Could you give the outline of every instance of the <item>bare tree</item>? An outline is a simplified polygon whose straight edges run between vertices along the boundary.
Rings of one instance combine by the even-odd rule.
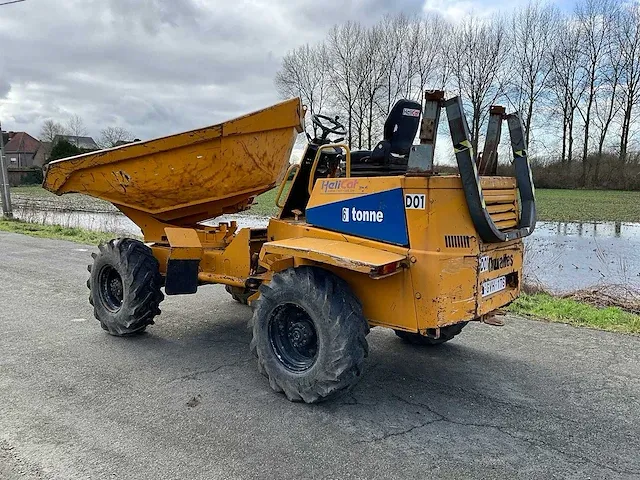
[[[594,100],[594,125],[597,129],[598,133],[598,146],[597,155],[595,159],[594,182],[598,183],[600,171],[600,165],[609,128],[616,112],[615,107],[620,103],[619,99],[620,95],[620,80],[622,72],[622,59],[618,43],[614,41],[607,41],[605,47],[605,59],[603,60],[605,67],[602,74],[602,78]],[[615,34],[619,26],[619,12],[613,12],[610,30],[610,34]]]
[[[121,127],[110,127],[112,126],[102,129],[99,144],[100,148],[111,148],[116,146],[120,142],[131,142],[134,138],[133,134],[127,130]]]
[[[324,45],[312,46],[306,44],[290,52],[283,58],[281,67],[276,75],[275,84],[278,91],[283,98],[299,96],[308,107],[311,114],[319,113],[322,109],[327,96],[328,80],[326,49]]]
[[[437,15],[427,15],[419,19],[410,19],[401,14],[387,17],[371,27],[352,22],[334,26],[323,43],[316,46],[305,45],[286,55],[276,78],[276,85],[282,96],[300,95],[315,113],[328,106],[342,116],[348,130],[348,142],[351,146],[371,148],[381,131],[384,120],[394,103],[401,97],[423,100],[423,91],[428,88],[454,90],[462,96],[469,118],[473,147],[476,152],[490,104],[506,100],[523,113],[528,144],[546,146],[556,130],[559,142],[547,150],[569,164],[578,156],[582,158],[581,183],[586,184],[588,173],[596,182],[600,173],[600,158],[605,156],[613,138],[619,143],[621,161],[635,158],[633,150],[640,135],[640,4],[615,0],[580,0],[573,14],[563,15],[545,0],[531,0],[527,6],[515,12],[508,20],[471,17],[459,23],[450,22]],[[575,153],[577,144],[581,144],[579,155]],[[590,173],[590,161],[596,170]]]
[[[501,68],[504,39],[502,21],[497,19],[483,21],[473,16],[456,26],[453,36],[453,44],[449,49],[453,80],[457,89],[471,109],[471,133],[473,150],[477,153],[481,128],[488,114],[488,107],[495,102],[502,92]]]
[[[580,36],[578,30],[571,19],[564,19],[559,29],[552,53],[551,95],[560,111],[562,119],[562,140],[561,161],[571,163],[573,159],[574,130],[576,110],[585,90],[584,73],[580,66],[578,51]]]
[[[424,99],[423,93],[428,86],[437,86],[444,88],[447,78],[445,50],[449,46],[445,43],[450,39],[449,34],[451,27],[440,15],[427,15],[422,19],[412,24],[412,30],[413,42],[418,46],[413,52],[413,57],[415,75],[412,80],[413,85],[412,89],[422,104]]]
[[[534,0],[525,7],[516,11],[511,19],[509,41],[509,54],[513,64],[512,73],[508,79],[510,92],[515,96],[515,104],[524,117],[527,145],[530,145],[532,125],[536,105],[547,92],[552,69],[552,48],[555,35],[559,26],[559,15],[557,9],[551,5],[542,5]]]
[[[383,95],[385,83],[385,74],[387,70],[387,63],[386,59],[382,53],[382,48],[384,41],[384,34],[381,26],[377,25],[366,32],[365,37],[364,50],[362,56],[362,67],[364,71],[363,83],[361,91],[361,96],[363,100],[364,111],[363,111],[366,141],[366,146],[370,151],[375,141],[374,135],[377,135],[381,129],[384,118],[380,113],[377,103],[378,99]]]
[[[576,5],[575,19],[579,27],[580,35],[579,51],[586,78],[586,89],[585,104],[578,105],[578,111],[583,119],[584,127],[584,133],[582,157],[582,175],[581,182],[584,187],[587,181],[588,159],[591,123],[592,123],[592,112],[596,98],[597,91],[603,79],[606,67],[605,62],[607,46],[610,41],[611,23],[616,7],[613,0],[584,0]]]
[[[616,30],[615,40],[620,56],[621,64],[620,93],[620,106],[622,113],[622,122],[620,134],[620,142],[619,157],[621,162],[626,163],[628,156],[628,149],[634,109],[640,104],[640,4],[629,5],[620,12],[619,26]]]
[[[381,117],[386,117],[397,99],[406,95],[410,85],[411,68],[408,51],[412,50],[410,44],[408,45],[407,40],[410,36],[410,23],[406,16],[401,14],[396,16],[385,16],[380,23],[382,39],[381,50],[381,56],[384,60],[385,64],[383,93],[377,103]]]
[[[75,145],[77,147],[79,143],[79,137],[86,136],[88,132],[82,119],[79,115],[75,114],[68,119],[66,126],[69,135],[73,137],[71,140]]]
[[[370,31],[364,30],[362,34],[363,41],[360,54],[355,58],[353,83],[361,86],[357,91],[357,96],[353,111],[353,129],[354,127],[353,142],[354,146],[361,150],[366,144],[367,132],[369,128],[367,109],[369,93],[370,89],[376,90],[371,69],[375,61],[372,57],[372,53],[369,41]]]
[[[341,25],[334,26],[329,32],[327,48],[328,55],[331,60],[329,64],[329,69],[331,81],[331,88],[336,106],[347,116],[347,141],[350,147],[353,145],[354,135],[354,110],[359,97],[363,81],[363,76],[357,68],[361,62],[363,39],[363,28],[358,24],[351,21]]]
[[[47,142],[53,142],[53,139],[58,135],[65,135],[67,132],[66,128],[60,123],[55,121],[51,119],[48,119],[43,122],[39,137],[40,141]]]

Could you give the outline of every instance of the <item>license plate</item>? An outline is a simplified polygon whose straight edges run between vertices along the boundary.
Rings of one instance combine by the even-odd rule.
[[[505,289],[506,287],[506,276],[502,276],[491,280],[486,281],[482,283],[482,297],[488,296]]]

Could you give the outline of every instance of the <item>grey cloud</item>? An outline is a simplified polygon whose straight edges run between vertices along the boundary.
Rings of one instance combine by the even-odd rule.
[[[142,26],[150,33],[157,34],[162,25],[177,27],[197,24],[198,19],[202,17],[203,10],[191,0],[111,0],[106,2],[107,7],[114,17],[114,22],[123,22],[128,25],[138,24]],[[99,0],[93,4],[104,3]]]
[[[5,98],[9,93],[11,89],[11,85],[7,79],[2,79],[0,76],[0,99]]]
[[[308,0],[255,1],[250,3],[234,1],[158,0],[66,0],[62,2],[29,1],[2,8],[0,19],[0,116],[7,128],[38,134],[41,122],[48,117],[64,121],[71,114],[80,114],[94,136],[107,125],[121,125],[142,139],[214,123],[270,104],[278,100],[273,81],[282,54],[301,44],[320,40],[335,21],[345,19],[375,22],[385,14],[400,10],[410,14],[421,11],[422,1],[402,0],[394,3],[383,0],[324,1]],[[10,88],[12,102],[5,101]]]
[[[421,14],[424,4],[424,0],[327,0],[315,3],[311,8],[308,2],[291,2],[291,6],[297,5],[295,16],[301,19],[307,27],[320,24],[325,28],[329,27],[342,18],[346,19],[357,20],[364,24],[374,24],[386,15],[402,12],[409,16]]]

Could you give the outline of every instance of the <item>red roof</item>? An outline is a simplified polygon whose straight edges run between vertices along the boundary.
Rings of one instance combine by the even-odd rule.
[[[5,153],[36,153],[40,145],[39,141],[25,132],[17,132],[12,135],[10,140],[5,146]]]

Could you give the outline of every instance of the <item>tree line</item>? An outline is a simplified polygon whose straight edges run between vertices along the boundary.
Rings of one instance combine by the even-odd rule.
[[[462,97],[467,115],[475,153],[481,143],[490,105],[501,104],[522,113],[530,154],[539,167],[552,164],[573,174],[576,187],[602,184],[603,169],[617,168],[621,172],[635,172],[640,185],[640,139],[640,2],[618,0],[579,0],[572,12],[561,12],[554,4],[532,2],[509,15],[484,18],[470,16],[454,23],[434,13],[411,19],[404,15],[387,16],[373,27],[351,22],[335,25],[321,43],[303,45],[286,54],[275,79],[276,88],[283,97],[301,96],[311,113],[329,111],[339,115],[347,128],[347,141],[352,148],[372,148],[380,137],[384,120],[397,98],[409,98],[421,101],[425,88],[437,88]]]
[[[78,115],[71,115],[65,123],[51,119],[45,120],[42,125],[38,139],[44,142],[52,142],[57,135],[66,135],[71,137],[69,143],[77,147],[77,140],[74,145],[74,138],[82,137],[88,135],[88,131],[82,118]],[[130,142],[134,140],[133,134],[124,128],[116,126],[108,126],[101,130],[100,135],[96,141],[97,145],[102,148],[111,148],[116,146],[121,142]]]

